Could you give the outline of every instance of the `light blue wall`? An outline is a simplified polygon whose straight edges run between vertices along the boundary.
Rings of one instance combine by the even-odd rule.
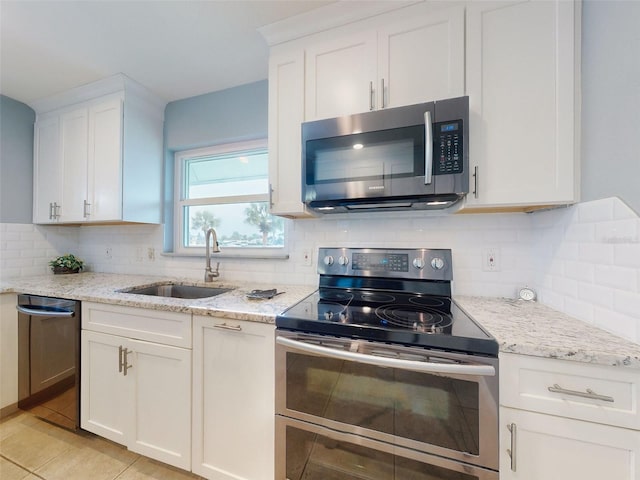
[[[582,123],[581,146],[582,172],[582,200],[586,201],[617,196],[640,214],[640,28],[640,1],[617,1],[587,0],[583,2],[582,33]]]
[[[268,82],[264,80],[257,82],[172,102],[166,106],[164,131],[165,147],[165,179],[164,188],[165,207],[164,212],[165,234],[164,242],[166,251],[173,251],[173,209],[174,153],[178,151],[226,143],[258,139],[267,137],[268,117]]]
[[[33,142],[35,113],[29,106],[0,94],[0,223],[32,223],[33,175]]]

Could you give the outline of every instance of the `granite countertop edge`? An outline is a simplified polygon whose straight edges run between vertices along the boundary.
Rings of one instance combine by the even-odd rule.
[[[72,275],[44,275],[6,280],[0,283],[0,293],[22,293],[141,308],[275,324],[276,316],[315,291],[317,286],[228,282],[223,279],[207,284],[189,279],[170,276],[160,276],[86,272]],[[640,368],[640,345],[608,332],[539,303],[498,297],[454,296],[455,303],[497,340],[500,352],[610,366]],[[214,297],[193,300],[130,294],[122,291],[134,287],[155,285],[166,282],[202,286],[228,287],[233,290]],[[247,299],[246,294],[255,289],[265,290],[274,288],[281,293],[271,299],[257,300]]]
[[[87,272],[67,275],[46,275],[8,280],[0,283],[0,293],[30,294],[83,301],[182,313],[274,324],[277,315],[315,291],[316,287],[301,285],[265,284],[254,282],[244,284],[220,280],[209,283],[199,282],[192,279],[168,276],[130,275]],[[228,292],[213,297],[198,299],[186,299],[132,294],[122,291],[136,287],[151,286],[169,282],[183,285],[208,286],[233,289]],[[268,290],[276,289],[279,294],[271,299],[250,299],[245,296],[252,290]]]
[[[500,352],[571,361],[606,366],[640,368],[640,345],[539,303],[507,298],[460,296],[454,296],[457,305],[478,323],[498,341]]]

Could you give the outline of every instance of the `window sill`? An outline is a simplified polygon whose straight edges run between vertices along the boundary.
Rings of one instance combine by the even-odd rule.
[[[244,254],[222,253],[216,253],[211,255],[211,259],[215,261],[219,259],[254,259],[277,260],[286,260],[290,258],[289,254],[285,253],[268,255],[264,254]],[[186,253],[162,252],[160,256],[180,258],[196,258],[205,259],[206,255],[198,253]]]

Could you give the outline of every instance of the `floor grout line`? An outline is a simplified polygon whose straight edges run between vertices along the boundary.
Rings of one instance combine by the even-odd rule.
[[[13,460],[4,455],[0,452],[0,457],[11,463],[15,465],[29,474],[29,475],[33,475],[40,479],[45,480],[47,480],[46,479],[38,474]]]

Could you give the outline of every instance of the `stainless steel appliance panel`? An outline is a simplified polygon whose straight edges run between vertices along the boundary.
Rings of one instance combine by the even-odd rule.
[[[422,348],[388,345],[350,339],[277,330],[276,343],[276,414],[323,426],[332,429],[488,468],[498,469],[497,421],[498,387],[497,359],[435,351]]]
[[[441,457],[427,454],[347,433],[284,417],[276,417],[276,480],[456,480],[499,480],[498,472],[475,466],[463,464]]]
[[[18,322],[19,392],[18,407],[31,411],[48,421],[73,430],[79,429],[79,365],[80,343],[80,303],[71,300],[20,294],[18,298]]]
[[[323,213],[337,213],[347,211],[381,209],[429,209],[444,208],[458,201],[469,190],[468,159],[468,96],[449,99],[304,123],[302,127],[302,174],[303,200],[310,208]]]

